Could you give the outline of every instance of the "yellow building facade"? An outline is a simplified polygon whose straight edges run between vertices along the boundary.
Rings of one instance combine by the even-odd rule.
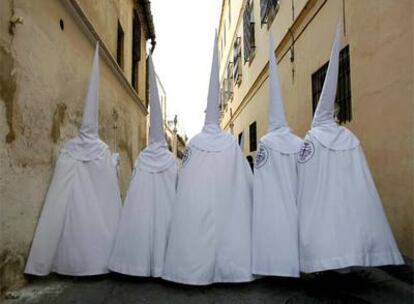
[[[365,152],[388,218],[400,248],[404,255],[414,259],[414,196],[413,192],[414,178],[414,118],[414,74],[413,70],[414,2],[410,0],[393,1],[386,0],[223,0],[220,21],[218,28],[222,113],[221,122],[223,129],[228,130],[240,139],[243,133],[243,150],[250,163],[254,159],[258,140],[267,133],[268,117],[268,34],[273,36],[287,120],[294,132],[302,138],[310,127],[316,100],[320,93],[333,40],[337,21],[341,20],[344,25],[341,49],[339,84],[337,99],[340,121],[357,135]]]
[[[0,281],[1,291],[24,283],[23,269],[60,149],[67,140],[78,135],[96,42],[100,42],[100,87],[99,132],[101,139],[109,145],[112,151],[120,153],[120,170],[119,179],[122,195],[126,193],[131,171],[137,155],[146,146],[147,136],[147,44],[155,45],[155,35],[149,1],[133,0],[110,0],[100,1],[78,0],[44,0],[40,1],[0,1],[0,242]]]

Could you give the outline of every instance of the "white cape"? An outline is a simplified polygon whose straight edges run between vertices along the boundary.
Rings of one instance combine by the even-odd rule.
[[[164,270],[163,278],[168,280],[186,284],[203,285],[218,282],[243,282],[252,280],[251,267],[251,223],[252,201],[252,176],[250,168],[234,138],[230,135],[222,132],[214,134],[209,134],[202,132],[190,142],[185,154],[181,171],[179,175],[177,193],[173,213]],[[215,140],[224,148],[219,149],[219,145],[214,145]]]
[[[167,239],[168,230],[170,222],[172,205],[175,193],[177,174],[177,164],[174,156],[165,145],[156,143],[148,146],[139,156],[128,191],[124,205],[114,247],[110,261],[109,268],[114,271],[125,274],[137,276],[149,276],[158,277],[162,275]]]
[[[254,179],[253,220],[253,274],[294,277],[299,277],[299,256],[297,208],[296,204],[297,182],[296,155],[300,149],[302,140],[294,135],[286,127],[286,130],[277,130],[268,134],[261,139],[256,159]]]
[[[332,133],[343,134],[329,138],[321,138],[327,133],[315,128],[308,133],[301,151],[298,156],[299,189],[298,196],[299,217],[300,261],[301,271],[306,273],[334,269],[339,269],[354,266],[377,266],[391,264],[402,264],[403,261],[384,213],[381,202],[361,147],[357,138],[348,130],[341,132],[345,128],[337,126],[332,126]]]
[[[88,161],[81,161],[74,158],[68,153],[63,150],[57,161],[54,174],[39,221],[26,266],[25,273],[36,275],[46,275],[52,272],[67,275],[74,275],[78,276],[103,274],[108,272],[107,266],[113,243],[121,207],[121,202],[116,170],[116,162],[110,151],[106,149],[100,158]]]

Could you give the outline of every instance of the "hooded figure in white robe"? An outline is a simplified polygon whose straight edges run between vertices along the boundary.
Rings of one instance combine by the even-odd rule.
[[[307,134],[303,145],[298,155],[298,199],[299,221],[300,257],[301,271],[307,273],[335,269],[341,269],[353,266],[377,266],[391,264],[402,264],[403,261],[384,213],[380,199],[358,139],[347,129],[337,124],[334,118],[334,105],[337,88],[341,27],[338,23],[336,35],[324,84],[312,124],[312,128]]]
[[[46,275],[53,271],[60,274],[78,276],[103,274],[108,272],[108,263],[115,235],[121,207],[121,200],[117,177],[117,155],[111,153],[107,145],[101,141],[98,134],[99,92],[99,45],[97,43],[79,136],[67,142],[60,153],[35,234],[26,266],[25,273],[36,275]]]
[[[253,227],[253,274],[298,277],[299,273],[298,228],[296,199],[297,189],[297,179],[296,156],[302,146],[302,140],[291,132],[286,121],[274,50],[273,40],[270,34],[269,45],[269,122],[268,133],[260,141],[256,158],[254,180]]]
[[[217,282],[244,282],[253,280],[251,272],[251,227],[252,205],[252,174],[248,164],[243,155],[235,138],[229,134],[221,131],[219,124],[219,86],[217,40],[216,36],[214,46],[213,58],[205,122],[202,132],[195,136],[189,143],[183,159],[182,167],[179,174],[176,199],[174,206],[163,277],[165,279],[176,282],[195,285],[204,285]]]
[[[149,61],[150,109],[150,129],[149,133],[150,143],[140,154],[136,161],[134,170],[124,205],[109,266],[111,270],[128,275],[161,277],[162,273],[167,242],[167,235],[170,222],[172,205],[176,190],[177,168],[176,158],[168,149],[164,133],[162,116],[154,66],[150,56]]]

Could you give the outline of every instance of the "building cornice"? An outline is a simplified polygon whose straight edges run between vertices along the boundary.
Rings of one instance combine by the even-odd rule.
[[[120,67],[104,42],[97,32],[95,28],[88,18],[86,14],[80,6],[76,0],[60,0],[66,8],[69,13],[74,19],[81,30],[92,44],[94,48],[96,42],[99,42],[101,51],[100,54],[101,57],[106,64],[114,74],[125,89],[138,106],[145,116],[149,113],[143,102],[139,97],[137,93],[132,86],[126,77],[124,73]]]
[[[140,12],[145,22],[144,30],[147,39],[151,39],[151,53],[152,53],[155,47],[156,43],[156,38],[155,29],[153,21],[153,16],[151,10],[151,2],[148,0],[136,0],[136,6]]]

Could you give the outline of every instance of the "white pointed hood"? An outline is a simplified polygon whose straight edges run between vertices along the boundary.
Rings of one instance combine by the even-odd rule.
[[[282,127],[287,127],[282,96],[277,67],[276,60],[273,47],[274,45],[273,39],[271,34],[269,34],[269,122],[268,133],[278,129]]]
[[[219,70],[218,52],[217,45],[217,32],[215,35],[213,53],[211,70],[207,102],[207,106],[205,116],[205,120],[204,129],[210,125],[214,125],[219,132],[219,117],[220,93]]]
[[[215,35],[211,70],[209,88],[207,103],[207,107],[205,113],[205,122],[202,131],[191,140],[191,143],[199,148],[199,149],[209,151],[220,151],[231,143],[235,143],[235,139],[230,134],[221,131],[220,124],[220,91],[219,68],[217,39],[217,31]]]
[[[261,140],[262,143],[276,151],[289,154],[298,152],[302,144],[302,140],[291,132],[290,128],[288,128],[287,122],[285,116],[284,108],[280,85],[277,68],[276,60],[274,52],[274,42],[271,34],[269,34],[269,122],[268,133]]]
[[[159,94],[158,88],[156,80],[156,75],[155,70],[151,56],[149,56],[149,72],[148,70],[149,75],[150,97],[150,128],[149,132],[150,140],[150,144],[158,142],[165,143],[165,138],[163,125],[163,121],[160,103]]]
[[[140,168],[146,171],[157,173],[161,172],[171,167],[176,162],[175,157],[168,149],[168,147],[165,138],[161,108],[155,70],[151,56],[148,57],[149,62],[148,66],[150,93],[149,97],[150,101],[150,119],[149,140],[149,144],[140,154],[138,158],[138,163]]]
[[[334,41],[331,52],[330,59],[323,87],[313,119],[312,126],[313,127],[335,123],[334,114],[334,107],[337,89],[338,78],[339,64],[340,41],[341,31],[341,27],[339,22],[337,27]]]
[[[331,52],[330,59],[324,83],[322,90],[314,116],[312,124],[312,129],[308,132],[319,141],[324,147],[334,150],[345,150],[354,148],[359,145],[359,140],[347,129],[337,124],[334,117],[334,111],[337,88],[338,81],[339,63],[340,45],[342,26],[340,22],[337,25],[335,37]]]
[[[63,150],[69,153],[73,158],[84,161],[88,161],[96,159],[102,156],[106,149],[109,147],[99,139],[98,129],[99,129],[98,123],[99,109],[99,83],[100,79],[99,62],[99,43],[97,42],[92,68],[90,76],[87,94],[85,100],[84,110],[80,130],[79,136],[67,142],[64,147]]]

